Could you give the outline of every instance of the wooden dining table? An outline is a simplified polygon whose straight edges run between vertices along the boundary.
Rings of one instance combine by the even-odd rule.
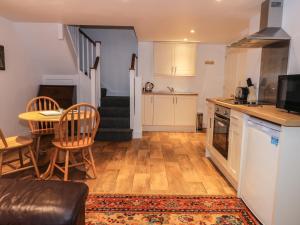
[[[30,112],[26,112],[19,114],[18,118],[23,121],[42,122],[53,122],[54,134],[54,139],[59,139],[59,134],[58,129],[59,131],[59,122],[62,115],[63,114],[55,115],[46,115],[42,114],[44,112],[42,111],[32,111]],[[50,173],[51,171],[52,153],[50,157],[50,162],[46,171],[46,172],[43,173],[40,178],[43,179],[49,179]],[[72,121],[72,117],[75,119],[73,120],[84,119],[84,114],[80,113],[79,112],[80,117],[79,119],[78,114],[77,112],[73,112],[73,117],[71,112],[69,116],[68,114],[68,120]],[[70,159],[75,161],[74,157],[73,159]]]

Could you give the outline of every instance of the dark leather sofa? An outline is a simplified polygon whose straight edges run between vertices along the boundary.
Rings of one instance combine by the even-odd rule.
[[[0,179],[0,225],[85,225],[85,203],[88,193],[88,187],[84,183],[80,183],[56,181],[21,180],[12,179]]]

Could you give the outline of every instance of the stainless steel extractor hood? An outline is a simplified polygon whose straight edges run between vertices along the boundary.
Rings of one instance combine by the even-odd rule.
[[[289,42],[291,38],[281,27],[282,26],[283,4],[283,0],[267,0],[262,3],[261,10],[260,31],[230,45],[230,47],[243,48],[259,48],[267,46],[276,43]]]

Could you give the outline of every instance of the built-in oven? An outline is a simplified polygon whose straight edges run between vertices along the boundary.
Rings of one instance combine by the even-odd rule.
[[[230,109],[222,106],[216,105],[215,110],[214,122],[213,137],[213,145],[216,150],[227,160],[228,158],[228,154],[229,136],[230,116]]]

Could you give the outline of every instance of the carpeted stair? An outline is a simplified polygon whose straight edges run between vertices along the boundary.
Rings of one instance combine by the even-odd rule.
[[[129,97],[117,96],[106,96],[106,90],[102,90],[101,106],[99,110],[101,117],[100,123],[100,127],[96,136],[96,140],[101,141],[127,141],[132,139],[132,129],[130,129],[130,112]]]

